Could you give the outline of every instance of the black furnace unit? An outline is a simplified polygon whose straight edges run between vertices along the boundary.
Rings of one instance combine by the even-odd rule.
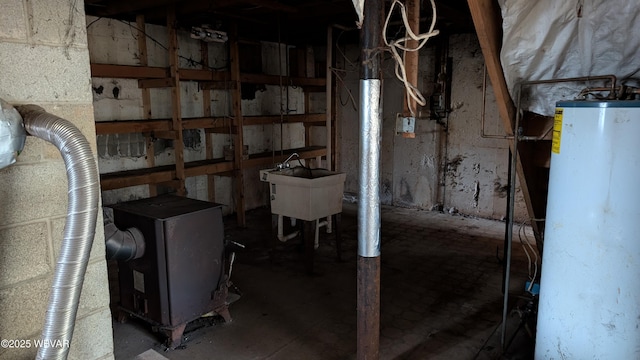
[[[226,300],[227,288],[224,266],[224,232],[221,205],[172,195],[164,195],[150,198],[121,203],[113,206],[115,225],[121,229],[136,227],[144,234],[146,246],[145,255],[138,259],[119,262],[120,306],[121,311],[143,319],[167,336],[167,346],[172,348],[180,344],[186,324],[208,313],[215,312],[230,321]]]

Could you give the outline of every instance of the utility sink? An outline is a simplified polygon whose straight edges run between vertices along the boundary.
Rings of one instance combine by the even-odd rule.
[[[280,169],[268,169],[260,170],[260,180],[269,183],[270,190],[271,208],[272,213],[302,220],[311,221],[337,214],[342,212],[342,203],[344,184],[346,174],[319,168],[313,169],[300,166],[290,168]]]

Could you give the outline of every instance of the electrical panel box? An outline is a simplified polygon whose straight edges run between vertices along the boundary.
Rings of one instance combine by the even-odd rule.
[[[402,114],[397,114],[396,121],[396,134],[401,135],[406,138],[415,138],[415,132],[416,118],[409,116],[402,116]]]

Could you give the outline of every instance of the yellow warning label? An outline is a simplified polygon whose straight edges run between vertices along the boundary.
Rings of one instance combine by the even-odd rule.
[[[558,154],[560,153],[561,137],[562,128],[563,110],[562,108],[556,108],[555,112],[554,121],[552,141],[552,152]]]

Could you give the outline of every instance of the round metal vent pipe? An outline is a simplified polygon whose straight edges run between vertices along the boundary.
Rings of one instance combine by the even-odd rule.
[[[43,346],[38,349],[37,359],[66,359],[73,334],[81,291],[95,233],[99,195],[99,180],[96,162],[88,141],[78,128],[68,121],[52,115],[35,105],[25,105],[17,108],[24,121],[24,125],[27,133],[49,142],[58,148],[64,160],[68,178],[68,209],[60,253],[56,267],[43,330],[41,338]]]
[[[126,261],[141,258],[145,252],[145,241],[143,233],[138,228],[132,227],[125,230],[120,230],[115,224],[111,216],[105,211],[104,214],[104,225],[106,252],[106,256],[107,260],[111,260]]]

